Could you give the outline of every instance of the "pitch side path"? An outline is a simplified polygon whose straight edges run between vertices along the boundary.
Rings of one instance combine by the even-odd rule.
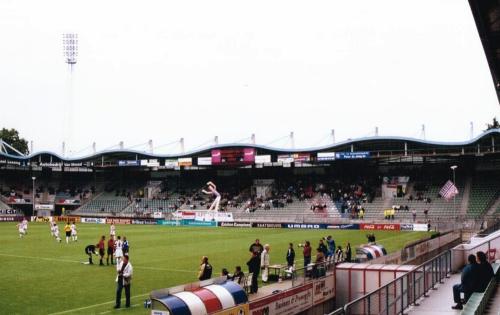
[[[58,223],[63,241],[59,243],[51,236],[48,223],[30,223],[26,238],[20,239],[15,223],[0,223],[0,314],[148,314],[148,310],[143,308],[143,302],[152,290],[195,281],[201,256],[206,255],[214,267],[214,276],[218,276],[222,268],[227,268],[231,273],[238,264],[247,272],[246,262],[249,258],[248,248],[256,238],[260,238],[263,244],[268,243],[271,247],[271,263],[284,263],[288,242],[294,242],[299,267],[303,255],[297,244],[309,239],[314,249],[322,237],[333,235],[337,245],[344,247],[349,240],[354,251],[355,246],[366,242],[365,231],[344,231],[279,229],[176,227],[132,225],[116,225],[117,235],[126,236],[130,243],[130,260],[134,268],[134,273],[131,290],[132,305],[130,309],[113,310],[115,294],[115,278],[116,274],[114,266],[98,266],[99,258],[94,255],[94,265],[81,264],[88,260],[83,248],[90,244],[97,244],[100,236],[109,237],[109,225],[78,224],[78,242],[65,243],[63,231],[64,223]],[[382,231],[375,233],[378,242],[384,245],[390,253],[401,248],[407,243],[426,236],[427,232],[394,232]]]

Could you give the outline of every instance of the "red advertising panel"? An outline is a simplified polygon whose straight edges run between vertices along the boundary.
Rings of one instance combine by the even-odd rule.
[[[216,149],[212,150],[212,165],[244,165],[253,164],[255,160],[255,153],[256,153],[254,148],[237,148],[233,149]]]
[[[360,224],[360,229],[363,230],[380,230],[399,231],[400,229],[400,224]]]

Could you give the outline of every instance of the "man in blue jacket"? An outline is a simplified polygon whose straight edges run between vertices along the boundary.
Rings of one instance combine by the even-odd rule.
[[[469,264],[465,266],[462,271],[461,278],[461,283],[453,286],[453,292],[454,302],[457,304],[451,308],[459,310],[463,309],[462,301],[460,297],[460,293],[463,292],[465,301],[467,301],[470,296],[477,288],[478,265],[476,261],[476,257],[473,255],[469,255],[468,260]]]

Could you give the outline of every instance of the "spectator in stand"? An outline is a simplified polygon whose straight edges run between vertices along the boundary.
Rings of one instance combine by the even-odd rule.
[[[286,256],[287,266],[289,270],[292,270],[294,265],[295,253],[293,246],[293,243],[289,243],[289,248],[288,248]]]
[[[415,210],[410,211],[412,212],[413,223],[414,221],[415,223],[416,219],[417,214]]]
[[[346,247],[345,254],[345,258],[346,262],[351,262],[352,256],[352,251],[350,243],[348,242]]]
[[[451,307],[454,309],[459,310],[463,309],[462,300],[459,293],[464,292],[464,299],[466,303],[470,296],[477,288],[477,281],[478,265],[476,259],[474,255],[469,255],[468,260],[469,264],[465,266],[462,271],[461,278],[461,283],[453,285],[453,298],[456,305]]]
[[[484,252],[480,251],[476,253],[478,263],[477,277],[478,283],[476,292],[484,292],[486,289],[489,283],[494,276],[494,273],[492,267],[487,260],[486,254]]]
[[[259,252],[255,251],[251,253],[251,257],[249,261],[248,260],[247,265],[249,269],[249,273],[252,273],[252,279],[251,284],[250,293],[257,293],[258,289],[258,278],[260,271],[260,267],[261,269],[260,263],[261,261],[259,256]]]
[[[223,268],[221,272],[221,276],[224,277],[226,277],[227,280],[231,280],[232,278],[232,276],[231,276],[226,268]]]
[[[304,266],[305,267],[307,267],[311,262],[311,254],[312,248],[311,250],[310,242],[306,240],[304,245],[302,245],[303,247]],[[301,246],[300,244],[299,246]]]
[[[364,208],[361,208],[358,214],[360,220],[363,220],[364,218]]]

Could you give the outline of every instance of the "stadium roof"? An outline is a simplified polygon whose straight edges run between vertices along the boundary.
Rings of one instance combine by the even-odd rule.
[[[306,153],[314,155],[318,153],[331,152],[370,152],[372,157],[411,155],[460,155],[500,153],[500,129],[491,129],[471,140],[458,142],[446,142],[432,141],[413,138],[392,136],[393,137],[367,137],[349,140],[325,146],[310,148],[292,149],[278,148],[262,145],[232,143],[216,145],[180,154],[154,154],[143,151],[131,150],[104,150],[91,155],[71,158],[62,156],[54,152],[42,151],[28,155],[24,155],[11,149],[5,142],[0,142],[0,158],[17,161],[50,162],[61,162],[70,163],[99,161],[104,160],[108,161],[154,159],[176,159],[186,157],[211,157],[211,150],[221,150],[235,148],[254,148],[257,154],[262,154],[274,155]]]
[[[495,88],[499,102],[500,102],[500,1],[496,0],[468,0],[474,17],[479,34],[486,56],[492,76]]]

